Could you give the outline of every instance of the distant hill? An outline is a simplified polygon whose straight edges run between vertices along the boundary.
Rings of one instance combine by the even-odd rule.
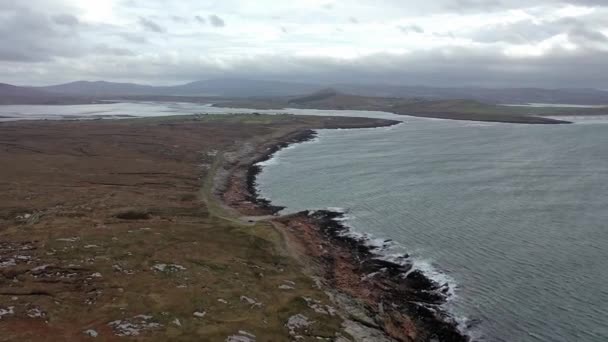
[[[26,87],[21,87],[3,83],[0,83],[0,96],[30,97],[43,96],[51,96],[53,95],[40,90]]]
[[[158,94],[162,87],[158,87],[143,85],[128,83],[118,83],[102,81],[97,81],[93,82],[87,81],[77,81],[71,83],[35,88],[49,93],[66,95],[89,96],[99,96],[126,95],[153,95]]]
[[[53,94],[37,89],[26,87],[21,87],[8,84],[0,83],[0,105],[23,104],[45,104],[74,103],[87,103],[91,99],[75,98],[70,96]]]
[[[215,96],[230,97],[257,97],[290,96],[301,94],[310,93],[322,88],[317,84],[312,84],[288,82],[240,79],[213,79],[194,82],[179,86],[169,87],[165,91],[171,92],[165,95]]]
[[[36,88],[43,91],[58,94],[101,97],[110,96],[134,96],[147,95],[170,96],[194,96],[243,97],[268,96],[284,96],[309,93],[319,89],[319,85],[273,81],[238,79],[213,79],[209,80],[197,81],[181,85],[171,86],[152,86],[129,83],[118,83],[102,81],[79,81],[63,84]]]
[[[94,96],[84,95],[75,95],[49,92],[39,89],[41,88],[16,86],[8,84],[0,83],[0,105],[14,105],[21,104],[44,105],[60,105],[83,104],[100,103],[104,101]]]
[[[328,88],[308,95],[291,97],[260,98],[240,99],[218,103],[217,106],[226,107],[264,109],[279,109],[292,108],[337,110],[342,109],[382,111],[405,115],[447,119],[535,124],[544,124],[567,123],[561,120],[543,117],[544,116],[585,115],[607,115],[606,109],[554,107],[526,107],[504,106],[467,99],[445,99],[441,100],[421,98],[376,97],[345,94],[332,88]]]
[[[153,86],[128,83],[118,83],[102,81],[91,82],[87,81],[80,81],[64,84],[35,88],[46,92],[58,94],[99,97],[116,96],[136,96],[147,95],[170,96],[238,97],[242,98],[251,97],[271,97],[294,96],[313,93],[328,87],[338,93],[369,97],[419,98],[440,100],[451,99],[470,99],[489,103],[504,104],[549,103],[581,104],[598,105],[608,104],[608,91],[593,89],[552,89],[530,88],[504,88],[500,89],[468,87],[454,88],[373,84],[349,84],[345,83],[328,85],[322,84],[226,78],[197,81],[181,85],[169,86]]]
[[[376,98],[382,98],[383,104],[389,99],[453,100],[468,99],[490,104],[516,104],[539,103],[588,105],[608,105],[608,91],[593,89],[561,89],[515,88],[498,89],[465,87],[459,88],[451,88],[373,84],[338,84],[328,85],[308,83],[226,78],[197,81],[185,84],[172,86],[154,86],[131,83],[121,83],[102,81],[79,81],[63,84],[41,87],[18,87],[6,84],[0,85],[0,103],[60,103],[64,100],[68,103],[118,99],[123,100],[135,99],[144,100],[210,102],[210,96],[219,100],[229,98],[246,102],[253,98],[265,98],[266,105],[271,102],[282,103],[286,98],[294,105],[302,105],[337,108],[369,108],[375,106]]]
[[[305,108],[328,109],[346,109],[369,110],[375,110],[381,107],[385,107],[397,104],[404,99],[374,97],[346,94],[338,91],[332,88],[328,88],[305,96],[293,97],[287,100],[287,106],[292,106]]]
[[[412,98],[441,99],[468,99],[497,104],[519,104],[536,103],[604,105],[608,104],[608,91],[593,89],[552,89],[530,88],[476,88],[472,87],[452,88],[417,86],[371,85],[339,84],[332,87],[338,90],[350,94],[365,96]]]

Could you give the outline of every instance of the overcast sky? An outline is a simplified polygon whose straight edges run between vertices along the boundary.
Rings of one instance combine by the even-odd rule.
[[[219,77],[234,77],[323,82],[358,82],[416,84],[439,86],[500,86],[589,87],[608,88],[608,0],[334,0],[0,0],[0,82],[22,85],[43,85],[83,79],[121,81],[155,84],[170,84]]]

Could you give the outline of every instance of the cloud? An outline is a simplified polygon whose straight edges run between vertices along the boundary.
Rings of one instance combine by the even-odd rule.
[[[59,14],[61,15],[56,15],[52,17],[53,21],[57,24],[59,25],[72,26],[76,26],[80,23],[79,22],[78,18],[73,15],[69,14]]]
[[[134,56],[135,54],[134,52],[128,49],[124,48],[111,47],[106,45],[107,44],[99,44],[92,49],[92,53],[93,52],[97,54],[115,56]]]
[[[512,23],[505,23],[489,25],[479,30],[475,30],[470,36],[474,41],[482,43],[487,43],[504,42],[516,44],[536,43],[544,40],[563,32],[563,28],[557,25],[539,23],[532,20],[525,20]]]
[[[89,78],[127,81],[171,83],[222,76],[329,82],[387,82],[434,85],[549,86],[593,86],[608,88],[605,76],[608,69],[608,2],[603,0],[442,0],[419,2],[396,0],[346,0],[339,2],[328,0],[293,0],[288,2],[232,0],[221,1],[111,0],[100,2],[57,0],[0,1],[0,82],[33,83],[50,83]],[[334,3],[332,11],[323,6]],[[225,27],[228,22],[231,29],[212,29]]]
[[[586,47],[595,46],[602,46],[608,48],[608,36],[599,31],[589,29],[583,26],[579,26],[571,29],[568,33],[568,37],[571,42],[578,45]]]
[[[212,26],[217,27],[223,27],[225,26],[225,22],[223,19],[216,15],[210,15],[209,17],[209,21]]]
[[[198,15],[197,15],[194,17],[197,22],[201,24],[206,24],[206,22],[205,18],[202,17]]]
[[[540,20],[532,18],[509,23],[494,24],[485,26],[467,35],[476,42],[485,43],[489,43],[504,42],[514,44],[535,44],[562,34],[569,35],[573,41],[579,41],[583,40],[590,41],[601,42],[605,41],[605,35],[598,30],[589,27],[596,26],[597,19],[592,16],[580,18],[569,17],[557,19],[545,20]]]
[[[79,46],[77,33],[73,31],[60,31],[57,27],[65,24],[56,24],[56,17],[52,21],[43,13],[25,8],[18,7],[4,12],[0,21],[0,37],[2,37],[2,44],[0,44],[0,61],[18,61],[27,62],[46,61],[58,56],[65,57],[77,57],[83,53],[83,48]]]
[[[149,19],[140,16],[139,20],[139,24],[145,29],[152,32],[160,33],[164,33],[165,29],[157,23]]]
[[[497,0],[453,0],[448,2],[444,7],[449,11],[461,12],[472,11],[481,11],[486,12],[493,11],[507,7],[508,9],[509,5],[508,2]]]
[[[129,43],[144,44],[148,43],[148,41],[146,37],[132,33],[126,32],[122,32],[117,35]]]
[[[407,34],[412,33],[424,33],[424,29],[417,25],[407,25],[403,26],[404,25],[398,27],[398,29],[402,32]]]
[[[603,0],[540,0],[536,1],[522,0],[437,0],[439,7],[435,10],[443,12],[468,13],[488,13],[516,9],[524,9],[536,7],[553,7],[570,5],[571,6],[584,6],[607,7],[608,3]]]
[[[187,23],[189,21],[188,18],[176,15],[171,15],[170,18],[173,22],[178,23]]]

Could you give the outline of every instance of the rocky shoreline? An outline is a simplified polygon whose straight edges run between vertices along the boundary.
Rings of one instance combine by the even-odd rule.
[[[408,255],[404,255],[396,262],[383,260],[378,251],[364,240],[348,234],[349,228],[341,223],[342,213],[325,210],[321,211],[306,211],[291,215],[273,218],[272,222],[284,235],[292,251],[305,265],[323,288],[345,312],[344,318],[369,330],[373,340],[422,341],[446,341],[463,342],[471,340],[459,330],[457,324],[441,307],[447,301],[448,284],[438,284],[413,268]],[[256,178],[262,168],[258,164],[271,158],[277,151],[290,145],[313,139],[317,134],[312,130],[303,130],[289,133],[283,136],[247,149],[245,157],[230,165],[226,184],[217,194],[225,204],[248,216],[262,216],[275,215],[283,208],[275,206],[268,200],[260,197],[256,188]]]

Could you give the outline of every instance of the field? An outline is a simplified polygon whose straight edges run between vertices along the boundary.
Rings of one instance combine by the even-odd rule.
[[[0,340],[86,340],[96,335],[100,340],[114,340],[124,336],[157,340],[223,341],[231,336],[236,340],[285,341],[301,335],[304,341],[348,337],[342,326],[343,318],[334,312],[328,299],[285,246],[283,236],[269,223],[244,222],[217,201],[212,190],[217,171],[226,167],[225,160],[243,146],[308,128],[357,127],[372,126],[379,121],[368,119],[249,115],[197,116],[111,121],[13,122],[0,124]]]

